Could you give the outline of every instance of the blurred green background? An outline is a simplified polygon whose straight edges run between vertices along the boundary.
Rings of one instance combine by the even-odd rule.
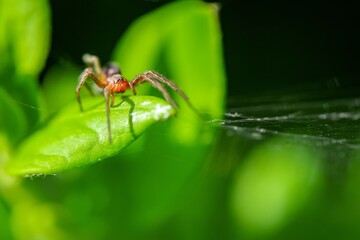
[[[41,30],[37,35],[39,58],[32,58],[32,54],[15,44],[8,48],[1,48],[18,37],[2,34],[15,25],[0,25],[4,31],[0,35],[1,70],[0,113],[0,166],[11,161],[21,142],[40,128],[67,103],[75,100],[73,90],[83,67],[81,56],[87,52],[97,55],[104,63],[110,60],[118,62],[124,73],[130,76],[153,67],[178,82],[196,106],[210,118],[205,123],[196,119],[180,100],[181,108],[179,117],[153,126],[139,139],[116,156],[85,168],[72,169],[53,176],[26,178],[9,176],[1,167],[0,176],[0,239],[356,239],[360,237],[359,178],[360,174],[359,139],[360,124],[359,77],[359,26],[356,21],[359,3],[313,4],[292,5],[274,2],[268,3],[252,2],[247,4],[229,0],[219,1],[220,5],[201,4],[167,5],[175,1],[68,1],[36,1],[46,22],[47,9],[50,22],[30,30],[30,37],[37,28]],[[6,15],[3,9],[16,9],[7,0],[0,0],[3,11],[1,16],[10,16],[26,25],[32,18],[19,12]],[[17,58],[2,49],[22,54]],[[157,94],[144,87],[143,93]],[[26,1],[20,1],[25,10]],[[50,48],[45,47],[48,38]]]

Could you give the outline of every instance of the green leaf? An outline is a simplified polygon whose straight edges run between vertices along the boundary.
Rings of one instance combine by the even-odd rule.
[[[223,111],[226,88],[226,79],[223,59],[222,44],[221,39],[222,35],[218,19],[218,7],[214,4],[210,4],[198,1],[185,1],[170,4],[143,16],[132,24],[117,45],[113,54],[113,59],[118,62],[125,75],[131,78],[142,72],[151,69],[159,72],[159,68],[164,68],[163,74],[175,81],[178,85],[184,89],[196,106],[205,112],[210,114],[214,117],[220,117]]]
[[[243,164],[233,176],[233,187],[231,197],[231,211],[234,216],[234,218],[241,228],[254,239],[258,239],[260,234],[262,239],[278,231],[291,219],[296,215],[300,213],[322,184],[322,167],[319,154],[312,148],[310,142],[303,144],[299,141],[293,142],[286,138],[273,138],[254,148],[243,161]]]
[[[0,133],[3,133],[12,144],[16,143],[23,135],[24,132],[27,127],[27,124],[25,116],[20,107],[16,102],[12,101],[10,96],[9,96],[4,89],[0,87]]]
[[[50,20],[50,9],[47,0],[34,0],[30,1],[26,0],[18,0],[14,1],[10,0],[2,0],[0,3],[0,53],[1,57],[0,62],[0,72],[9,66],[16,70],[18,73],[35,76],[42,70],[49,50],[50,40],[50,31],[51,27]]]
[[[193,106],[202,113],[213,118],[221,118],[225,109],[226,79],[223,58],[221,36],[217,5],[196,1],[175,1],[143,16],[132,24],[119,42],[113,54],[113,59],[118,62],[125,76],[131,78],[140,73],[150,69],[159,72],[176,83],[188,96]],[[125,173],[121,175],[121,182],[132,182],[133,189],[123,188],[121,194],[128,197],[133,207],[125,206],[128,215],[124,217],[126,224],[132,224],[130,228],[139,229],[145,229],[156,228],[160,222],[167,218],[176,207],[176,203],[184,190],[192,187],[192,181],[209,154],[209,150],[216,135],[216,130],[212,128],[196,115],[176,93],[169,91],[180,106],[176,119],[150,129],[142,139],[141,151],[133,151],[126,155],[126,159],[121,167]],[[156,94],[151,88],[141,88],[137,92],[142,93],[151,91]],[[159,132],[167,133],[159,136]]]
[[[0,199],[0,223],[2,227],[0,233],[0,238],[3,239],[13,239],[11,235],[10,220],[10,211],[8,207],[1,197]]]
[[[85,108],[84,112],[80,112],[78,104],[74,103],[65,108],[44,128],[35,133],[20,146],[14,161],[9,162],[7,166],[7,170],[10,174],[17,175],[53,174],[66,170],[91,164],[114,155],[118,153],[137,138],[151,125],[161,120],[165,120],[176,113],[165,100],[150,96],[130,96],[119,98],[121,101],[116,102],[110,112],[111,120],[111,132],[113,140],[112,144],[109,143],[109,137],[107,129],[107,122],[103,97],[91,98],[84,99],[83,104]]]
[[[62,62],[52,66],[45,74],[43,81],[41,85],[41,92],[43,93],[44,103],[47,115],[57,112],[63,107],[68,104],[74,100],[74,96],[71,94],[62,94],[65,92],[73,92],[76,88],[78,84],[77,78],[78,79],[82,69],[73,65],[69,62],[60,61]],[[87,91],[83,91],[81,96],[90,96],[90,93]]]
[[[11,86],[0,86],[1,90],[0,95],[1,104],[0,102],[0,129],[4,130],[9,138],[9,142],[15,145],[20,140],[34,130],[40,118],[42,112],[39,107],[39,101],[38,88],[34,78],[28,75],[24,75],[20,76],[13,76],[6,79],[9,80]]]
[[[39,111],[38,76],[44,65],[48,54],[50,42],[50,9],[47,0],[34,0],[30,1],[24,0],[0,0],[0,85],[6,92],[10,99],[17,104],[16,108],[23,112],[16,115],[25,115],[26,128],[22,127],[25,124],[15,125],[24,120],[12,118],[12,128],[6,130],[15,132],[18,140],[33,131],[40,118],[41,111]],[[10,117],[4,117],[5,120]],[[15,142],[11,139],[11,143]]]

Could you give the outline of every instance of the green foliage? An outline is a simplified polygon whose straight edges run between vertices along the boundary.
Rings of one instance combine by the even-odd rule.
[[[174,90],[168,91],[181,107],[176,113],[157,90],[146,84],[137,87],[138,96],[116,94],[114,107],[110,109],[112,141],[110,145],[104,96],[89,97],[87,91],[81,91],[84,109],[82,113],[75,98],[77,79],[83,67],[60,59],[58,63],[53,63],[54,58],[67,58],[58,49],[54,50],[40,86],[39,74],[43,69],[49,51],[51,26],[49,3],[45,0],[0,0],[0,239],[317,239],[322,238],[359,239],[357,224],[360,219],[359,163],[358,130],[358,99],[319,103],[319,112],[314,103],[298,104],[269,104],[271,97],[261,96],[255,99],[266,102],[265,106],[254,106],[258,101],[243,101],[247,106],[225,114],[226,80],[217,5],[198,1],[176,1],[148,13],[132,23],[115,46],[111,59],[119,64],[125,77],[129,79],[147,70],[154,70],[175,82],[189,97],[192,104],[204,117],[199,117]],[[95,30],[107,23],[115,33],[122,25],[116,21],[106,22],[84,6],[81,13],[93,20],[91,26]],[[107,35],[86,33],[85,37],[97,41],[101,49],[106,49]],[[72,34],[68,34],[72,47],[78,48]],[[126,4],[120,1],[124,6],[119,13],[121,17],[125,16]],[[59,31],[68,33],[67,26]],[[33,177],[46,174],[55,176]],[[108,159],[90,167],[84,167]]]
[[[11,219],[10,228],[15,229],[13,235],[19,239],[30,237],[49,237],[53,239],[65,239],[69,231],[80,238],[107,239],[119,236],[127,239],[139,235],[131,230],[139,229],[140,235],[160,226],[176,211],[179,196],[192,187],[190,183],[206,160],[217,133],[201,118],[174,92],[169,91],[180,106],[175,118],[169,118],[176,113],[165,100],[143,94],[160,94],[145,85],[138,89],[138,96],[116,96],[114,107],[110,109],[113,143],[110,145],[103,96],[87,98],[82,90],[84,112],[80,112],[74,93],[80,69],[69,64],[54,66],[46,74],[40,91],[37,83],[39,72],[43,67],[48,51],[50,36],[50,19],[49,8],[46,1],[18,1],[10,11],[10,1],[0,0],[0,50],[1,56],[0,79],[0,129],[4,142],[11,146],[0,150],[0,157],[9,156],[0,161],[2,169],[8,173],[0,171],[0,180],[12,176],[28,176],[63,173],[59,191],[53,184],[60,179],[45,178],[45,188],[57,189],[58,198],[54,199],[48,191],[38,190],[39,198],[31,193],[33,189],[14,184],[2,188],[5,182],[0,182],[0,193],[13,211],[9,214],[0,204],[0,212]],[[221,34],[217,13],[217,6],[199,1],[180,1],[165,6],[144,16],[133,23],[116,46],[113,58],[120,66],[125,76],[130,79],[141,72],[152,69],[172,80],[188,95],[193,106],[208,118],[220,118],[224,112],[226,81],[222,52]],[[77,175],[82,170],[76,169],[111,157],[108,165],[99,164]],[[58,224],[63,218],[63,213],[75,227]],[[94,215],[93,210],[100,206],[109,215]],[[41,183],[36,182],[34,189],[41,189]],[[113,232],[120,224],[121,232]],[[65,209],[57,208],[57,202]],[[48,121],[39,121],[45,116]],[[14,28],[9,28],[13,24],[19,24]],[[169,119],[161,124],[154,123]],[[142,134],[141,138],[131,145]]]
[[[15,143],[19,139],[20,139],[24,132],[27,127],[26,117],[25,117],[24,113],[21,108],[15,102],[11,101],[11,96],[2,88],[0,88],[0,132],[7,136],[9,142]]]
[[[82,71],[81,67],[68,62],[61,62],[55,65],[54,65],[47,71],[45,75],[42,83],[41,90],[44,101],[45,115],[50,116],[57,112],[67,105],[74,101],[74,94],[63,94],[66,93],[73,93],[78,83],[76,80],[81,72]],[[81,96],[84,97],[92,95],[87,91],[81,91]]]
[[[50,41],[50,28],[51,24],[50,19],[50,9],[46,0],[32,0],[34,1],[20,0],[14,1],[2,0],[0,3],[0,53],[1,57],[0,63],[0,72],[6,71],[8,67],[14,68],[18,73],[28,75],[37,75],[42,70],[49,50]]]
[[[50,9],[46,0],[39,0],[31,1],[21,0],[15,1],[1,0],[0,5],[0,88],[2,97],[7,94],[13,103],[12,112],[16,111],[18,115],[13,119],[11,114],[7,115],[6,109],[9,109],[9,102],[7,105],[1,104],[2,122],[8,122],[11,118],[13,122],[26,122],[26,125],[20,124],[18,129],[13,129],[15,134],[8,133],[8,137],[12,143],[16,143],[23,137],[33,130],[34,126],[40,120],[40,112],[34,109],[39,108],[39,94],[37,88],[37,77],[44,65],[49,50],[50,40]],[[0,129],[4,129],[1,125]]]
[[[235,219],[238,225],[246,234],[255,236],[270,235],[282,228],[309,202],[310,198],[321,183],[321,169],[320,160],[318,154],[309,147],[296,143],[289,142],[283,138],[276,138],[256,147],[252,151],[245,159],[245,164],[239,168],[235,176],[232,193],[232,210]]]
[[[221,34],[218,18],[217,5],[205,3],[200,1],[180,1],[166,5],[143,16],[133,23],[120,40],[113,54],[113,59],[119,63],[124,74],[129,78],[150,69],[160,72],[173,81],[186,93],[194,106],[208,118],[221,118],[224,110],[226,82],[222,51]],[[209,151],[217,134],[215,129],[210,127],[190,109],[178,95],[172,94],[181,107],[177,118],[164,124],[156,126],[145,133],[140,144],[142,151],[135,151],[130,156],[126,155],[130,174],[121,177],[122,181],[131,182],[136,191],[125,189],[123,194],[127,195],[137,207],[129,209],[128,218],[132,225],[139,229],[147,229],[159,225],[168,217],[169,213],[175,211],[178,196],[192,188],[188,184],[196,177],[201,167],[208,158]],[[137,91],[142,94],[150,92],[156,94],[151,88],[142,88]],[[153,194],[148,194],[150,188]]]
[[[176,82],[187,94],[193,103],[202,113],[206,113],[213,117],[220,117],[224,110],[226,85],[226,81],[222,51],[221,36],[221,32],[218,19],[218,6],[214,4],[207,4],[200,1],[184,1],[167,5],[142,17],[131,25],[128,30],[120,40],[113,55],[113,59],[119,63],[124,73],[130,78],[149,69],[160,70],[168,77]],[[185,106],[184,102],[180,102],[181,106]],[[185,113],[190,114],[185,107]]]
[[[168,103],[161,99],[149,96],[123,97],[120,102],[116,102],[110,113],[111,119],[111,132],[113,141],[110,145],[109,138],[109,133],[107,129],[107,122],[103,97],[87,99],[83,105],[88,106],[83,113],[79,113],[79,107],[76,102],[65,108],[45,127],[38,131],[30,137],[18,148],[16,158],[8,164],[8,172],[12,174],[25,175],[48,174],[57,173],[65,170],[90,164],[117,154],[137,138],[149,126],[158,121],[166,119],[175,113]]]

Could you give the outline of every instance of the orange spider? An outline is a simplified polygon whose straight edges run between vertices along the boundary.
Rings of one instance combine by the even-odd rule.
[[[188,104],[192,108],[193,108],[188,98],[181,89],[176,86],[175,84],[158,73],[154,71],[147,71],[138,75],[131,81],[126,80],[121,74],[119,67],[115,64],[111,63],[102,68],[101,67],[98,57],[90,54],[83,54],[83,62],[88,66],[82,73],[80,76],[79,83],[76,89],[77,100],[81,111],[83,111],[83,109],[80,97],[80,89],[84,84],[91,91],[89,87],[85,83],[88,78],[92,79],[96,85],[102,88],[106,103],[106,109],[107,123],[109,135],[109,142],[112,143],[110,120],[110,106],[113,106],[114,102],[114,93],[123,93],[130,88],[135,96],[136,95],[136,91],[134,87],[144,82],[149,82],[162,93],[164,97],[171,105],[174,109],[178,109],[178,105],[176,103],[171,97],[163,85],[164,84],[171,88],[179,94]],[[111,103],[110,105],[109,98],[111,96]]]

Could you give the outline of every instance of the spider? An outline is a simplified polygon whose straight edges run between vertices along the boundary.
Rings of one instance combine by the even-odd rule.
[[[106,107],[107,125],[109,136],[109,142],[112,143],[110,119],[110,106],[113,106],[114,102],[114,93],[123,93],[130,88],[135,96],[136,94],[135,86],[145,82],[148,82],[162,93],[165,98],[176,111],[179,107],[177,104],[172,98],[166,89],[163,84],[166,85],[178,93],[187,103],[192,108],[193,108],[188,98],[182,90],[174,84],[174,83],[158,73],[154,71],[147,71],[138,75],[131,81],[129,81],[122,76],[120,69],[116,64],[112,63],[107,64],[102,68],[98,57],[90,54],[83,54],[83,60],[87,67],[81,74],[79,78],[79,82],[76,88],[76,95],[81,111],[83,111],[82,103],[80,97],[80,90],[84,85],[92,93],[89,87],[86,83],[87,78],[93,80],[98,87],[102,88],[105,99]],[[110,101],[110,96],[111,98],[111,104]]]

